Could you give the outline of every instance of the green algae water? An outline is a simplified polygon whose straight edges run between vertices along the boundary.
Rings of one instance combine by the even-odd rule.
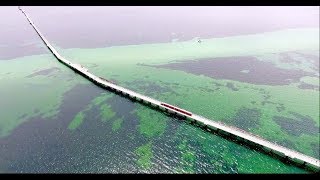
[[[255,150],[205,131],[195,126],[98,87],[57,61],[48,51],[39,39],[36,45],[43,48],[43,53],[16,57],[0,61],[0,172],[28,172],[111,173],[291,173],[308,173],[307,171],[280,161]],[[94,48],[75,47],[71,48],[62,47],[49,37],[48,38],[61,55],[88,68],[93,74],[113,81],[122,86],[148,96],[180,107],[213,120],[221,121],[253,133],[271,141],[319,159],[319,28],[304,27],[222,37],[204,38],[199,42],[196,36],[187,40],[160,42],[148,42],[125,45],[102,46]],[[46,36],[39,23],[39,29]]]

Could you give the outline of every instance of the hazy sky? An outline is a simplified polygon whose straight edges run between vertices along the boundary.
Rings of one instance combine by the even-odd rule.
[[[140,7],[134,6],[129,6],[125,7],[113,6],[98,7],[94,6],[80,6],[76,7],[54,6],[46,7],[44,6],[28,7],[23,7],[43,33],[51,42],[63,48],[78,47],[94,47],[148,43],[165,42],[169,42],[173,39],[186,40],[196,37],[206,38],[232,36],[237,35],[258,33],[278,30],[290,28],[319,27],[319,6],[253,6],[198,6],[194,7],[190,6],[157,6],[159,7],[145,6]],[[0,48],[0,57],[7,57],[13,54],[19,54],[15,48],[23,45],[23,48],[27,48],[25,44],[36,42],[41,42],[21,12],[15,7],[0,7],[0,47],[7,47],[5,48]],[[37,47],[33,46],[23,52],[29,51],[33,52]]]

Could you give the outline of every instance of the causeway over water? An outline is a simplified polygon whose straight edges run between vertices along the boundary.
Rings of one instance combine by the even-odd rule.
[[[31,20],[25,11],[18,7],[26,17],[32,26],[48,48],[57,59],[57,60],[73,70],[101,87],[112,91],[134,100],[150,106],[154,108],[177,116],[208,131],[213,132],[238,143],[244,144],[250,147],[272,156],[286,163],[290,163],[297,166],[311,171],[320,172],[320,160],[314,158],[293,150],[284,147],[271,142],[251,133],[245,131],[235,127],[229,126],[223,123],[216,121],[214,121],[180,108],[169,104],[149,97],[130,90],[115,84],[103,78],[97,76],[91,73],[84,67],[79,64],[70,61],[61,56],[41,33]]]

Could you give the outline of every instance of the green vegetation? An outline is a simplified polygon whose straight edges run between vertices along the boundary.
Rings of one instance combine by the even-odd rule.
[[[139,107],[138,105],[137,111],[136,113],[139,118],[139,123],[140,121],[139,128],[140,133],[144,135],[149,138],[156,136],[160,136],[165,131],[166,125],[166,117],[162,114],[161,113],[148,108],[146,108],[140,105]]]
[[[70,123],[68,126],[68,129],[73,130],[74,130],[79,127],[82,123],[84,119],[84,115],[83,112],[79,112]]]
[[[121,125],[123,121],[123,119],[119,118],[115,120],[112,125],[112,130],[115,131],[119,130],[121,127]]]
[[[78,78],[75,74],[70,72],[67,68],[60,64],[50,55],[39,55],[35,56],[30,56],[8,61],[0,61],[0,92],[1,96],[0,107],[0,112],[1,116],[0,123],[0,137],[7,136],[16,127],[22,123],[33,117],[39,116],[45,118],[53,117],[57,114],[59,106],[61,105],[63,98],[63,94],[79,83],[87,83],[85,79]],[[40,75],[29,77],[28,76],[36,72],[43,70],[49,69],[52,68],[59,68],[61,71],[55,71],[47,75]]]
[[[276,159],[267,155],[261,153],[240,145],[216,135],[206,132],[188,125],[182,125],[176,133],[176,139],[181,139],[180,143],[177,148],[181,153],[181,162],[184,162],[180,168],[178,172],[185,173],[191,173],[196,170],[192,168],[194,162],[200,161],[200,159],[195,160],[195,154],[190,147],[194,146],[197,149],[201,149],[201,154],[206,154],[206,158],[210,161],[212,167],[208,167],[207,171],[210,173],[280,173],[305,173],[304,170],[297,167],[287,165]],[[189,141],[199,142],[199,145],[195,146]]]
[[[102,121],[106,121],[111,119],[111,118],[115,116],[115,112],[113,112],[110,106],[111,105],[106,104],[102,104],[100,107],[101,113]]]
[[[99,105],[103,102],[109,98],[113,96],[113,94],[109,93],[108,94],[104,93],[102,93],[102,94],[94,99],[93,102],[94,105]]]
[[[139,147],[135,150],[135,154],[136,154],[138,158],[137,163],[141,168],[145,169],[149,169],[151,166],[151,160],[153,156],[152,151],[152,142],[150,142],[146,144]]]
[[[181,152],[181,166],[179,171],[182,173],[195,173],[194,168],[194,166],[196,159],[195,155],[193,151],[187,148],[187,141],[185,138],[178,147],[178,148]]]
[[[294,53],[288,55],[301,63],[286,63],[282,61],[280,53],[291,51],[315,54],[319,53],[319,29],[295,29],[251,35],[206,39],[200,44],[193,40],[182,42],[178,41],[166,43],[120,46],[92,49],[57,49],[62,55],[87,67],[94,74],[115,79],[120,85],[165,102],[175,105],[211,119],[233,125],[238,112],[241,108],[256,109],[261,113],[257,127],[248,130],[268,140],[280,142],[290,141],[292,148],[311,156],[315,157],[319,154],[311,148],[313,144],[319,145],[319,135],[313,135],[303,134],[299,136],[290,135],[286,132],[273,120],[274,116],[293,118],[291,111],[310,117],[319,128],[319,90],[301,89],[297,86],[302,82],[313,85],[318,85],[319,77],[304,76],[299,82],[280,86],[256,85],[237,81],[213,79],[202,75],[197,75],[180,71],[138,65],[145,64],[152,65],[169,63],[173,61],[220,57],[243,56],[253,56],[262,61],[272,62],[276,66],[283,69],[294,69],[314,73],[313,65],[309,60]],[[59,112],[59,107],[63,102],[63,95],[78,84],[92,84],[90,82],[59,63],[50,55],[36,55],[5,61],[0,61],[0,115],[0,137],[7,136],[17,127],[31,118],[38,117],[46,118],[53,117]],[[182,153],[178,160],[183,164],[173,171],[191,173],[196,171],[195,165],[199,160],[195,151],[188,146],[195,144],[210,161],[213,168],[209,172],[218,173],[234,172],[249,173],[283,173],[304,172],[303,170],[283,164],[279,161],[224,139],[188,125],[183,125],[169,132],[176,134],[171,138],[176,138],[178,143],[176,148]],[[150,169],[153,155],[151,143],[165,133],[170,122],[165,114],[138,104],[131,114],[138,117],[138,123],[137,129],[143,139],[150,141],[134,150],[138,158],[137,165],[144,169]],[[101,121],[109,121],[113,132],[117,132],[124,122],[124,118],[118,116],[111,105],[107,104],[107,100],[115,95],[111,93],[102,93],[93,100],[73,118],[68,127],[71,131],[78,128],[85,119],[86,113],[96,106],[100,111]],[[48,75],[28,76],[36,72],[55,67],[61,71],[54,71]],[[231,82],[238,90],[234,91],[225,86]],[[135,139],[137,135],[130,135],[130,140]],[[93,63],[100,66],[92,66]],[[243,73],[250,73],[244,70]]]

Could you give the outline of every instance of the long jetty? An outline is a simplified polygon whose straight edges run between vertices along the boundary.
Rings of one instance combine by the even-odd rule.
[[[287,148],[262,138],[258,136],[235,127],[230,126],[220,122],[211,120],[183,109],[138,93],[120,86],[105,79],[97,76],[89,72],[88,69],[79,64],[70,61],[61,56],[41,33],[24,10],[19,7],[19,8],[26,17],[29,22],[34,29],[48,48],[57,59],[57,60],[78,73],[91,81],[101,87],[112,91],[134,100],[150,106],[157,109],[179,117],[206,130],[220,135],[228,139],[231,139],[235,142],[240,143],[260,151],[278,159],[285,163],[291,164],[313,172],[320,172],[320,161],[317,159]]]

